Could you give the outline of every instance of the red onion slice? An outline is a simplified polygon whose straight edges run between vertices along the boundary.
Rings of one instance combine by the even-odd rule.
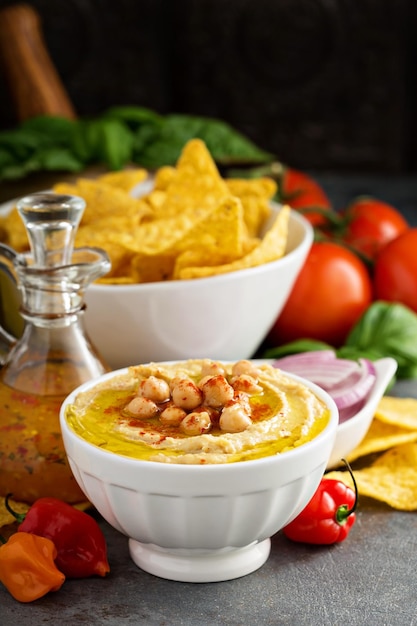
[[[363,407],[376,379],[376,371],[373,362],[363,358],[356,361],[345,359],[338,359],[334,351],[328,350],[315,351],[290,355],[274,361],[273,365],[281,370],[298,375],[316,384],[328,392],[334,400],[339,410],[339,421],[342,422],[356,414]]]

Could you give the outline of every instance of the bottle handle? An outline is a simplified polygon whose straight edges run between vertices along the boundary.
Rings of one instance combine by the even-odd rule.
[[[15,251],[7,245],[0,243],[0,365],[4,364],[7,356],[13,346],[22,333],[24,325],[24,321],[20,313],[20,307],[21,299],[16,278],[13,269],[13,260],[17,256]]]

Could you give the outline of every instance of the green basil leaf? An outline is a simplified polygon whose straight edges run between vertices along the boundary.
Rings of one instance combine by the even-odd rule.
[[[133,138],[133,153],[132,158],[134,162],[145,167],[144,162],[146,159],[146,153],[150,145],[159,141],[160,133],[160,128],[152,124],[144,124],[135,131]],[[172,161],[168,161],[163,164],[170,165]],[[159,162],[161,157],[156,157]],[[156,160],[154,159],[152,163]]]
[[[41,141],[49,144],[54,143],[67,144],[73,131],[73,128],[76,122],[59,116],[36,116],[38,117],[30,118],[22,123],[22,129],[36,133]]]
[[[130,127],[135,128],[144,124],[151,124],[154,126],[159,126],[163,124],[163,117],[151,110],[146,108],[135,106],[123,106],[119,107],[113,107],[107,110],[103,116],[117,119],[129,125]]]
[[[177,161],[185,144],[191,139],[198,138],[205,142],[208,149],[216,162],[222,165],[264,162],[273,159],[272,155],[260,149],[233,128],[224,122],[209,118],[195,116],[174,114],[166,116],[164,122],[159,129],[159,137],[154,130],[153,141],[146,144],[140,154],[136,154],[136,159],[142,166],[155,169],[164,165],[174,165]]]
[[[325,350],[334,349],[333,347],[321,341],[310,339],[301,339],[276,347],[267,349],[262,356],[265,358],[281,358],[288,355],[319,350]]]
[[[12,154],[11,151],[0,147],[0,171],[8,166],[14,165],[16,164],[16,160]]]
[[[70,147],[76,158],[87,164],[99,159],[101,136],[100,122],[97,120],[91,120],[86,119],[80,120],[74,126],[70,141]]]
[[[26,162],[20,162],[22,163],[17,163],[5,166],[1,171],[0,181],[10,181],[17,180],[22,178],[32,171],[30,167],[27,166]]]
[[[13,156],[20,161],[24,160],[35,151],[37,150],[42,143],[42,138],[37,132],[21,127],[14,130],[0,132],[0,148],[2,148],[10,151]]]
[[[396,359],[398,364],[397,378],[407,378],[417,367],[417,314],[403,304],[377,301],[368,308],[349,334],[345,344],[362,352],[367,351],[374,351],[381,356],[390,356]]]
[[[133,136],[127,125],[118,120],[109,118],[101,118],[99,125],[99,154],[102,160],[111,170],[119,170],[131,160],[133,144]]]
[[[72,152],[65,148],[56,147],[58,148],[50,148],[40,152],[37,154],[42,169],[48,170],[63,171],[77,172],[83,169],[84,165],[83,162],[76,158]]]

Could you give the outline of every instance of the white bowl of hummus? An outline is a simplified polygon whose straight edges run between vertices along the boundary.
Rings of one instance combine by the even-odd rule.
[[[70,465],[76,479],[86,496],[109,523],[128,537],[131,557],[140,568],[156,576],[185,582],[211,582],[232,579],[248,574],[262,566],[269,556],[272,536],[296,516],[310,500],[324,474],[334,443],[338,421],[338,411],[332,398],[319,387],[294,375],[286,375],[269,364],[256,361],[220,362],[208,359],[195,359],[180,362],[154,363],[121,369],[84,384],[67,397],[61,408],[61,430]]]

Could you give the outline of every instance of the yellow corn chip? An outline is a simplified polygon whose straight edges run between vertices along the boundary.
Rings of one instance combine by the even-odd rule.
[[[381,501],[398,510],[409,511],[417,510],[417,443],[407,443],[389,450],[379,457],[370,467],[354,471],[354,475],[358,488],[359,494]],[[339,480],[352,487],[353,485],[349,472],[343,471],[328,472],[326,477]]]
[[[284,206],[279,212],[273,225],[260,242],[253,250],[240,259],[227,264],[215,267],[196,267],[184,268],[179,274],[180,279],[190,279],[211,276],[247,268],[253,267],[276,260],[282,257],[285,252],[285,248],[287,239],[290,210],[289,206]]]
[[[225,182],[230,192],[235,196],[241,198],[244,214],[244,218],[250,236],[256,236],[259,232],[262,226],[271,213],[270,203],[277,190],[277,184],[272,179],[266,178],[258,179],[227,179]]]
[[[29,248],[29,242],[24,224],[15,206],[5,217],[0,218],[1,241],[2,241],[11,247],[17,252],[27,251]]]
[[[376,417],[379,420],[389,424],[393,424],[404,428],[417,430],[417,399],[413,398],[401,398],[389,396],[384,396],[381,400],[377,408]]]
[[[391,424],[385,423],[374,418],[366,435],[362,441],[347,458],[350,463],[357,459],[365,456],[369,454],[385,451],[394,446],[413,441],[417,441],[417,432]]]
[[[154,186],[155,190],[165,191],[170,183],[172,182],[176,174],[176,168],[169,166],[163,166],[156,172],[154,180]]]
[[[81,220],[82,225],[91,225],[104,219],[129,216],[135,219],[139,223],[143,218],[152,216],[152,212],[150,208],[143,205],[140,200],[129,195],[126,191],[110,185],[101,183],[96,180],[92,180],[84,178],[79,178],[76,185],[60,184],[55,185],[53,189],[56,193],[66,193],[82,197],[86,203],[86,207]]]
[[[107,184],[124,190],[128,192],[132,191],[135,186],[144,181],[148,176],[146,169],[136,168],[134,169],[129,169],[113,172],[109,172],[98,177],[97,182]]]
[[[143,255],[139,254],[133,256],[131,266],[137,278],[137,282],[142,282],[142,283],[163,281],[172,279],[174,264],[175,266],[176,253],[173,251],[166,251],[168,252],[151,255]]]
[[[166,197],[164,202],[156,211],[156,218],[177,216],[189,212],[197,217],[208,210],[216,207],[223,198],[231,195],[225,182],[220,175],[216,166],[204,142],[198,139],[193,139],[186,144],[177,163],[175,175],[165,188]]]

